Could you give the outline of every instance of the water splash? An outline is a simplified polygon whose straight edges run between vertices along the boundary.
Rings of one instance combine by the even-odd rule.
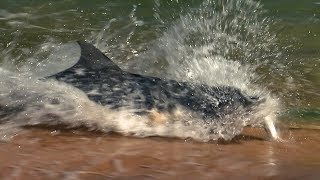
[[[64,124],[70,127],[84,126],[90,129],[96,129],[105,132],[113,131],[128,135],[134,135],[142,137],[155,135],[162,136],[171,136],[185,138],[189,137],[199,140],[206,141],[219,138],[230,139],[241,132],[243,127],[247,125],[257,126],[261,125],[266,117],[274,117],[279,108],[277,100],[272,97],[267,89],[262,88],[254,83],[258,77],[255,71],[259,66],[269,63],[270,57],[275,57],[280,54],[275,45],[276,37],[269,32],[269,20],[263,17],[263,9],[260,4],[250,0],[243,0],[213,1],[205,0],[199,8],[192,9],[175,20],[159,38],[151,43],[143,41],[134,45],[133,40],[139,28],[144,26],[145,22],[136,18],[137,6],[133,6],[130,14],[126,17],[131,20],[127,25],[115,29],[113,25],[120,22],[116,17],[108,21],[102,31],[96,33],[95,31],[87,38],[95,43],[97,47],[108,54],[115,60],[125,57],[128,62],[123,66],[127,69],[161,77],[206,84],[215,86],[224,85],[237,87],[247,95],[261,97],[266,100],[250,114],[245,116],[240,112],[210,124],[205,124],[198,121],[188,112],[182,109],[179,114],[183,114],[183,116],[166,125],[154,127],[149,125],[147,117],[134,115],[129,109],[114,111],[90,101],[84,93],[66,84],[51,80],[46,82],[41,81],[29,74],[32,69],[40,68],[44,73],[48,63],[57,62],[58,56],[53,51],[62,45],[54,39],[50,38],[45,43],[40,45],[32,57],[23,60],[28,63],[18,67],[20,73],[13,74],[1,68],[0,75],[5,78],[1,79],[0,97],[1,113],[14,112],[14,116],[0,115],[5,117],[0,120],[2,130],[8,127],[17,129],[22,126],[44,124],[51,125]],[[2,51],[7,59],[2,62],[12,62],[13,57],[8,56],[10,52]],[[159,16],[154,16],[163,25],[166,21]],[[62,61],[70,60],[70,56],[62,57]],[[22,112],[18,112],[21,106],[26,107]],[[17,68],[16,64],[12,64],[12,69]],[[15,50],[13,40],[12,50]],[[69,48],[72,53],[76,51]]]
[[[276,36],[270,33],[269,28],[271,21],[263,16],[264,11],[261,5],[257,2],[245,0],[238,1],[229,0],[227,1],[204,1],[200,8],[192,9],[185,15],[181,15],[155,43],[149,50],[137,57],[136,61],[132,61],[131,68],[138,71],[142,70],[149,74],[157,74],[157,76],[169,75],[172,78],[197,82],[204,82],[211,85],[224,84],[222,85],[242,86],[242,88],[255,81],[256,76],[254,75],[256,68],[268,63],[273,60],[272,58],[281,54],[276,45]],[[137,62],[144,61],[144,64]],[[139,67],[134,65],[139,63]],[[245,85],[239,85],[240,82]]]
[[[136,72],[143,72],[149,75],[155,75],[160,77],[207,84],[214,86],[223,85],[237,87],[249,95],[262,97],[266,99],[265,104],[260,107],[259,111],[254,114],[248,122],[242,118],[243,124],[249,125],[258,124],[262,122],[255,119],[266,119],[265,121],[273,137],[277,137],[273,123],[276,118],[276,114],[280,109],[277,99],[272,98],[268,90],[264,87],[259,86],[255,83],[260,77],[256,71],[267,66],[270,68],[277,68],[273,60],[281,56],[281,52],[277,45],[277,37],[269,31],[272,24],[272,20],[264,16],[265,11],[260,3],[249,0],[244,0],[236,1],[232,0],[224,1],[214,1],[206,0],[201,4],[199,8],[191,9],[185,14],[181,14],[174,22],[152,45],[146,52],[137,54],[135,59],[129,62],[129,70]],[[165,21],[159,14],[161,3],[155,0],[154,16],[161,24],[165,24]]]
[[[259,107],[257,109],[248,120],[238,118],[247,125],[252,125],[262,123],[261,119],[265,119],[266,127],[272,133],[272,137],[277,138],[274,125],[276,119],[276,115],[280,110],[280,106],[278,100],[271,95],[266,85],[260,86],[256,83],[262,77],[256,72],[260,69],[267,67],[270,69],[279,68],[273,61],[281,56],[281,52],[277,44],[277,39],[275,35],[270,32],[270,27],[273,23],[271,19],[264,16],[265,12],[261,4],[257,2],[249,0],[240,0],[214,1],[206,0],[201,4],[199,8],[191,9],[186,14],[182,14],[163,34],[153,45],[149,50],[137,57],[137,60],[131,62],[131,70],[159,76],[165,78],[177,79],[181,81],[187,81],[208,84],[214,86],[219,86],[219,85],[236,87],[251,96],[258,96],[266,99],[265,103]]]

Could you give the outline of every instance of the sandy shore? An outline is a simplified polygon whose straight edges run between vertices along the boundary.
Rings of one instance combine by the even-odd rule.
[[[0,143],[0,179],[249,179],[318,179],[320,175],[320,130],[302,129],[294,129],[283,131],[282,134],[286,142],[267,141],[263,130],[247,128],[243,134],[231,142],[214,142],[204,143],[187,140],[154,137],[150,138],[134,138],[111,134],[90,133],[82,131],[72,131],[58,132],[51,129],[32,128],[8,141]]]

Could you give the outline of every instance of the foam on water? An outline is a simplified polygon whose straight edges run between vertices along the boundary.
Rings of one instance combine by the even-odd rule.
[[[52,53],[52,49],[61,49],[61,44],[51,40],[41,45],[38,52],[31,58],[25,59],[28,63],[18,68],[20,72],[14,73],[4,69],[15,69],[16,65],[11,63],[13,58],[10,54],[10,47],[3,51],[4,57],[3,66],[0,70],[0,121],[1,135],[4,139],[28,125],[58,125],[62,124],[68,127],[80,127],[84,126],[92,130],[107,132],[113,131],[128,135],[143,137],[148,136],[162,136],[186,138],[190,137],[197,140],[206,141],[219,138],[230,139],[241,132],[245,125],[261,126],[267,117],[273,121],[279,108],[279,102],[272,97],[268,90],[254,84],[258,77],[255,73],[255,69],[260,65],[268,62],[268,57],[277,56],[279,52],[274,49],[275,37],[269,33],[268,19],[261,20],[262,7],[258,3],[248,0],[208,1],[203,2],[201,6],[181,15],[154,43],[142,42],[140,46],[133,46],[130,40],[136,29],[129,30],[123,44],[119,40],[109,46],[108,42],[118,35],[107,34],[112,24],[118,20],[114,19],[110,20],[100,33],[94,33],[89,37],[102,51],[109,52],[116,61],[119,56],[110,52],[110,48],[121,48],[128,52],[127,59],[131,59],[125,67],[129,70],[161,77],[197,83],[203,83],[214,86],[223,85],[237,87],[245,94],[251,96],[258,96],[266,100],[249,114],[240,110],[222,119],[218,119],[210,123],[204,123],[195,115],[181,107],[174,116],[166,116],[171,120],[164,124],[156,125],[150,125],[150,117],[135,115],[131,109],[112,110],[106,106],[102,106],[89,100],[86,94],[70,85],[52,80],[39,80],[39,77],[44,77],[71,65],[79,55],[79,49],[71,45],[63,45],[62,49]],[[133,23],[121,29],[126,32],[130,25],[143,27],[144,23],[135,17],[136,8],[135,6],[129,16]],[[41,57],[49,52],[49,56],[41,61]],[[6,18],[13,15],[3,12]],[[33,68],[39,68],[35,73]],[[162,20],[158,14],[157,19]],[[142,54],[142,49],[146,49]]]

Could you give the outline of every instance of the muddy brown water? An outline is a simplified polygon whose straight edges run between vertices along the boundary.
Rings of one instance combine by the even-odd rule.
[[[309,128],[288,129],[281,132],[285,142],[268,141],[266,135],[261,129],[246,128],[242,134],[230,142],[217,141],[205,143],[171,138],[161,138],[157,137],[141,138],[127,137],[115,134],[103,134],[77,130],[69,131],[56,131],[51,129],[35,128],[30,128],[23,133],[6,142],[0,142],[0,179],[320,179],[320,130]]]

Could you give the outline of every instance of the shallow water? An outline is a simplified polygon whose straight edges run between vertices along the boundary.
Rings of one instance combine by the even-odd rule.
[[[121,179],[129,178],[144,179],[156,179],[176,177],[190,179],[223,179],[227,177],[245,179],[318,179],[320,175],[319,171],[320,129],[320,3],[313,0],[284,0],[280,2],[276,0],[261,1],[260,5],[253,1],[246,0],[212,1],[161,1],[157,0],[133,1],[75,1],[18,1],[2,0],[0,4],[0,101],[0,109],[2,104],[28,104],[28,110],[15,116],[0,120],[1,139],[7,140],[0,143],[0,179],[78,179],[104,179],[108,178]],[[61,45],[79,40],[87,40],[95,45],[122,68],[133,72],[166,78],[205,84],[234,86],[249,94],[260,95],[270,100],[264,108],[269,114],[277,115],[283,142],[270,141],[262,129],[246,128],[242,135],[235,137],[231,142],[219,141],[202,142],[208,136],[200,126],[176,129],[174,136],[162,130],[153,135],[162,137],[136,138],[109,133],[108,127],[118,123],[120,128],[119,133],[127,136],[133,131],[142,134],[148,130],[144,125],[131,123],[134,117],[104,110],[101,106],[87,101],[86,96],[71,87],[55,82],[42,83],[30,74],[49,71],[45,68],[60,67],[51,65],[63,64],[75,56],[71,47],[65,51],[57,50]],[[55,113],[65,118],[64,122],[73,128],[46,127],[57,123],[46,117],[46,113]],[[51,106],[50,100],[57,97],[64,101],[59,107]],[[203,136],[197,139],[195,135],[185,134],[194,131]],[[21,97],[7,95],[16,91],[20,93]],[[8,75],[3,69],[11,70],[16,75]],[[256,111],[255,117],[264,113]],[[77,127],[87,126],[90,130]],[[231,138],[236,134],[229,133]],[[91,125],[96,123],[98,128]],[[164,138],[173,136],[178,138]]]
[[[320,157],[316,155],[320,149],[320,129],[291,129],[283,132],[283,136],[288,138],[286,142],[266,141],[266,134],[260,129],[248,129],[230,142],[219,142],[201,143],[190,140],[185,140],[162,138],[131,138],[112,134],[88,133],[80,130],[60,132],[55,130],[31,129],[24,133],[15,137],[12,141],[0,144],[0,166],[2,170],[0,174],[1,179],[101,179],[168,179],[172,178],[201,179],[240,179],[319,179]]]

